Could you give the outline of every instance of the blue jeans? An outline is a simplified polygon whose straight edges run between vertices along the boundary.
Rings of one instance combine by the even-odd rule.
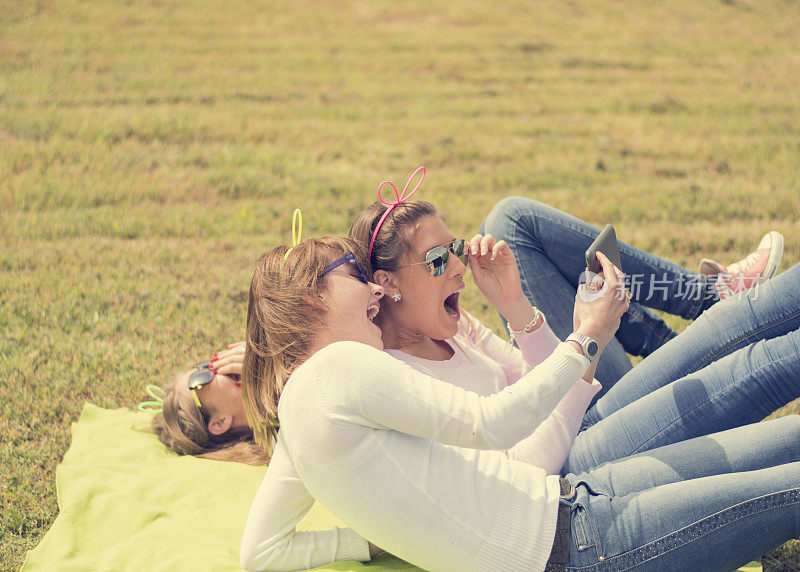
[[[586,412],[583,429],[576,438],[562,472],[583,471],[602,463],[665,445],[759,421],[780,407],[800,396],[800,263],[761,285],[740,300],[730,299],[717,303],[705,312],[683,332],[637,365]]]
[[[800,418],[793,415],[678,443],[609,463],[566,477],[578,490],[571,504],[572,536],[567,570],[584,571],[636,571],[733,570],[792,538],[800,535]]]
[[[533,200],[517,197],[511,197],[502,200],[494,207],[480,227],[480,232],[507,242],[516,256],[524,293],[546,316],[548,323],[556,335],[563,339],[573,331],[572,314],[579,278],[586,266],[584,254],[600,230],[558,210]],[[716,292],[704,276],[620,242],[621,265],[629,280],[629,288],[633,295],[629,310],[623,317],[615,339],[605,349],[599,361],[596,376],[606,390],[632,368],[627,354],[647,356],[677,334],[651,309],[660,310],[692,320],[718,300]]]

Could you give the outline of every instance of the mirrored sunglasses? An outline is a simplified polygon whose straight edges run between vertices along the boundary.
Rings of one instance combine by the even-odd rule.
[[[426,265],[429,273],[434,277],[442,276],[448,268],[451,253],[457,257],[467,267],[469,260],[469,253],[465,239],[456,239],[446,245],[434,247],[426,252],[425,257],[425,262],[414,263],[406,265],[400,267],[419,265]]]
[[[216,375],[210,365],[211,361],[207,361],[196,364],[194,368],[198,370],[191,374],[188,381],[188,386],[190,391],[197,406],[202,410],[203,406],[196,392],[196,390],[201,388],[207,384],[211,383]],[[240,381],[240,374],[229,373],[225,375],[235,381]]]
[[[198,408],[202,409],[202,404],[196,392],[196,390],[210,383],[214,379],[215,375],[213,371],[210,367],[210,361],[197,363],[194,367],[197,371],[193,372],[188,379],[188,387]]]
[[[366,273],[356,258],[352,253],[349,253],[335,260],[324,268],[323,272],[323,276],[327,274],[336,268],[352,260],[359,274],[355,277],[360,281],[365,284],[369,283]]]

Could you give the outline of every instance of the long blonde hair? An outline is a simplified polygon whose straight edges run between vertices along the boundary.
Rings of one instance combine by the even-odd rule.
[[[326,265],[351,251],[366,271],[366,250],[355,241],[342,237],[324,237],[308,240],[293,248],[284,261],[287,250],[284,246],[276,247],[259,258],[251,281],[246,330],[246,343],[242,379],[242,393],[245,412],[256,442],[271,454],[274,448],[279,427],[277,408],[281,393],[292,372],[310,356],[314,333],[325,321],[324,311],[320,309],[322,294],[325,288],[323,273]]]
[[[166,393],[163,403],[163,410],[154,416],[152,426],[160,441],[168,448],[180,454],[192,455],[204,458],[240,462],[252,465],[264,465],[270,460],[267,451],[254,442],[252,429],[247,428],[236,430],[232,429],[221,435],[214,435],[208,431],[207,421],[188,392],[177,391],[178,384],[186,385],[189,377],[194,370],[189,370],[176,375],[164,388]],[[209,409],[205,415],[213,416],[213,411]]]

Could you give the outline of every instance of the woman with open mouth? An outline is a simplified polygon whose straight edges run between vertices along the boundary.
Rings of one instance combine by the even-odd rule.
[[[547,317],[547,326],[562,340],[572,331],[572,303],[585,267],[584,253],[600,231],[582,220],[536,201],[519,197],[507,197],[495,206],[481,225],[478,235],[469,241],[443,242],[451,234],[441,213],[429,202],[408,200],[421,185],[426,171],[421,166],[412,176],[401,194],[386,180],[378,188],[379,199],[356,217],[349,234],[372,248],[370,258],[375,270],[389,271],[394,280],[403,281],[406,276],[419,275],[420,261],[448,255],[447,250],[469,245],[458,254],[465,265],[469,254],[481,261],[494,257],[493,245],[498,241],[508,245],[519,270],[523,298],[517,306],[523,318],[530,316],[530,303],[538,307]],[[781,260],[784,242],[781,233],[772,230],[764,236],[755,250],[740,262],[724,266],[713,260],[702,259],[699,272],[693,272],[645,251],[619,242],[623,271],[627,274],[631,303],[614,338],[598,364],[596,377],[603,385],[599,398],[632,368],[628,354],[646,357],[677,335],[654,310],[693,320],[720,300],[738,296],[774,276]],[[395,290],[395,296],[405,296],[404,302],[388,308],[384,322],[406,339],[394,341],[392,332],[387,332],[387,346],[419,357],[443,355],[449,351],[442,345],[438,350],[426,341],[424,332],[413,331],[421,327],[431,338],[441,340],[454,336],[438,302],[423,308],[415,284]],[[456,290],[458,282],[451,284],[443,264],[430,270],[445,278],[438,283],[431,280],[427,286],[446,296],[443,306],[448,317],[455,319],[459,312]],[[419,239],[413,246],[417,268],[409,268],[399,260],[409,249],[412,230]],[[483,294],[496,307],[507,326],[505,300],[492,298],[492,291]],[[385,200],[380,192],[388,185],[398,194],[396,202]],[[474,272],[474,266],[470,264],[479,289],[493,286]],[[417,185],[408,193],[409,188],[415,180]]]
[[[430,571],[633,570],[733,569],[800,533],[800,417],[789,416],[667,446],[561,476],[542,467],[536,449],[570,449],[569,435],[550,427],[551,439],[529,442],[553,417],[568,417],[586,388],[594,387],[594,364],[613,336],[629,300],[619,294],[624,275],[602,255],[603,278],[587,285],[593,299],[575,298],[575,331],[532,370],[495,394],[483,397],[415,370],[384,352],[381,332],[373,324],[375,305],[397,291],[369,281],[364,250],[358,242],[325,238],[300,243],[287,258],[281,246],[259,258],[251,284],[242,385],[246,412],[258,442],[273,454],[252,506],[242,540],[241,563],[247,570],[303,570],[341,560],[368,561],[382,549]],[[401,264],[430,269],[431,278],[447,277],[449,284],[431,296],[432,328],[451,328],[459,311],[451,296],[459,289],[459,267],[427,255],[424,263],[405,257]],[[800,332],[742,349],[748,359],[780,359],[797,386]],[[317,499],[347,526],[328,530],[299,531],[295,528]],[[486,263],[499,282],[511,275]],[[528,440],[528,445],[511,456],[502,451]],[[440,244],[460,252],[448,235]]]
[[[800,396],[800,385],[780,359],[761,368],[742,350],[759,341],[785,349],[777,339],[800,328],[800,267],[796,266],[760,286],[759,295],[715,304],[684,332],[636,366],[601,398],[600,382],[575,386],[556,412],[531,438],[513,448],[508,455],[525,454],[524,448],[535,451],[540,465],[555,474],[592,467],[597,463],[757,421]],[[550,329],[550,313],[565,311],[554,307],[543,313],[533,307],[524,293],[514,255],[505,242],[477,234],[470,241],[455,238],[432,203],[407,200],[390,209],[378,201],[356,217],[350,234],[368,250],[374,278],[384,289],[387,295],[364,312],[382,328],[382,343],[388,353],[424,373],[484,396],[496,393],[515,382],[552,352],[560,340]],[[258,464],[268,461],[268,454],[254,445],[252,431],[242,425],[241,404],[232,399],[218,401],[213,382],[194,391],[207,406],[200,407],[185,386],[191,371],[172,384],[162,412],[153,421],[161,440],[176,452]],[[460,298],[467,266],[471,269],[475,283],[506,320],[519,350],[500,338],[460,307]],[[242,347],[236,345],[224,351],[205,368],[215,373],[241,373]],[[616,338],[611,340],[602,356],[619,349]],[[537,447],[536,442],[550,442],[549,448]],[[235,390],[218,395],[237,397]]]
[[[800,297],[796,287],[800,280],[800,266],[760,285],[757,295],[720,301],[718,296],[699,301],[704,311],[690,327],[642,361],[604,394],[599,383],[574,387],[554,417],[529,440],[547,470],[557,474],[582,469],[649,449],[758,421],[800,395],[800,384],[777,360],[767,366],[769,374],[740,351],[756,342],[788,348],[779,339],[800,328]],[[424,373],[483,395],[491,395],[514,382],[551,353],[560,341],[548,325],[549,312],[572,312],[572,308],[551,308],[544,312],[533,306],[525,294],[514,254],[506,243],[480,233],[469,240],[454,238],[437,207],[425,201],[407,199],[406,193],[419,169],[393,203],[381,198],[356,216],[349,235],[367,248],[374,279],[386,292],[377,321],[383,331],[384,351]],[[506,321],[517,348],[513,348],[459,306],[466,270],[470,268],[475,284]],[[652,255],[624,247],[623,259],[634,257],[658,260]],[[572,447],[537,447],[537,442],[573,443]],[[614,337],[604,352],[623,351]],[[651,271],[678,266],[661,260]],[[487,220],[487,226],[496,227],[497,212]],[[576,254],[580,259],[591,238]],[[499,211],[508,217],[509,204]]]

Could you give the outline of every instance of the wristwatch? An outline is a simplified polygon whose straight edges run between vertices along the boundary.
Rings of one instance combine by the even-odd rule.
[[[599,347],[596,341],[592,338],[583,334],[573,332],[573,333],[568,336],[565,341],[573,341],[579,344],[583,350],[584,355],[588,359],[590,364],[596,359],[599,351]]]

